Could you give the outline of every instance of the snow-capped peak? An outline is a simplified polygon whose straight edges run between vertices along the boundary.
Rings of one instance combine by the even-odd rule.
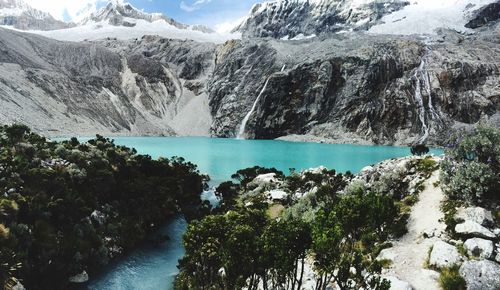
[[[24,14],[32,17],[36,19],[40,20],[53,17],[49,14],[35,9],[22,0],[0,0],[0,16],[5,16],[18,17]]]

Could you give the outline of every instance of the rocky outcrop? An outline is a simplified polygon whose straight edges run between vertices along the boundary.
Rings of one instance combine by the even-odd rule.
[[[497,45],[477,38],[466,39],[459,35],[456,41],[445,35],[428,45],[413,37],[372,36],[361,34],[355,34],[348,37],[339,36],[305,41],[249,40],[229,42],[220,47],[213,78],[209,82],[210,105],[214,121],[211,132],[216,136],[235,137],[244,117],[255,104],[256,109],[248,121],[245,132],[246,138],[271,139],[289,135],[311,135],[333,139],[340,139],[347,134],[352,139],[367,140],[373,143],[398,144],[408,144],[425,140],[431,143],[442,143],[447,137],[451,128],[472,125],[482,120],[489,120],[497,124],[500,119],[497,110],[500,91],[497,85],[500,75],[497,51],[491,50]]]
[[[185,86],[187,82],[194,83],[203,82],[212,65],[215,45],[184,41],[170,40],[157,37],[145,37],[130,43],[111,40],[98,43],[64,43],[37,36],[0,29],[0,106],[2,110],[0,117],[0,123],[18,122],[27,124],[36,131],[49,135],[92,135],[97,133],[106,134],[145,135],[208,135],[210,123],[207,96],[202,88],[193,85]]]
[[[467,289],[470,290],[498,289],[500,289],[500,265],[496,263],[486,260],[479,261],[467,261],[461,266],[459,271],[461,276],[464,278],[467,284]]]
[[[455,228],[455,232],[460,235],[465,236],[471,236],[492,239],[496,237],[496,235],[494,234],[486,228],[475,222],[468,220],[464,222],[456,225]]]
[[[482,259],[490,259],[492,256],[494,247],[492,241],[479,238],[472,238],[465,241],[464,246],[467,251],[468,255],[471,256],[478,257]]]
[[[439,268],[451,267],[458,264],[462,261],[462,258],[455,246],[454,246],[442,241],[436,241],[433,246],[429,259],[429,265],[434,267]]]
[[[472,12],[469,22],[464,27],[475,29],[486,25],[487,24],[500,19],[500,1],[496,1],[496,2],[488,4]]]
[[[458,219],[465,220],[469,220],[477,223],[483,226],[489,226],[494,224],[493,218],[491,213],[492,212],[480,207],[469,207],[467,208],[459,208],[457,211],[456,218]]]

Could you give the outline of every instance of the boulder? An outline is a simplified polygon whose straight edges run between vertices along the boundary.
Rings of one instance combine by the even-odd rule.
[[[500,252],[498,252],[495,257],[495,261],[498,263],[500,263]]]
[[[391,285],[390,290],[413,290],[412,286],[407,282],[401,280],[393,276],[382,277],[391,282]]]
[[[83,271],[82,273],[75,275],[71,277],[68,278],[69,282],[74,283],[84,283],[88,282],[89,278],[89,276],[86,271]]]
[[[468,220],[463,223],[455,225],[455,232],[463,236],[471,236],[485,238],[492,239],[496,237],[496,235],[478,223],[471,221]]]
[[[500,265],[494,262],[486,260],[481,260],[479,261],[467,261],[463,263],[459,270],[460,275],[464,278],[467,284],[467,290],[472,290],[500,289]]]
[[[438,268],[450,267],[457,264],[461,262],[462,258],[455,246],[454,246],[442,241],[435,242],[429,258],[429,264]]]
[[[464,244],[465,249],[466,249],[469,256],[473,256],[478,257],[484,259],[488,259],[492,257],[493,252],[494,248],[493,243],[492,241],[479,238],[472,238],[467,240]]]
[[[465,221],[470,221],[475,222],[483,226],[486,226],[491,225],[494,223],[493,218],[491,212],[483,208],[479,207],[470,207],[466,208],[459,208],[457,211],[456,218],[461,219]]]
[[[387,261],[391,261],[391,263],[393,263],[396,257],[396,254],[391,250],[393,249],[389,248],[387,249],[383,249],[379,254],[376,259],[378,261],[386,260]]]
[[[500,237],[500,228],[495,228],[493,231],[494,234],[498,237]]]

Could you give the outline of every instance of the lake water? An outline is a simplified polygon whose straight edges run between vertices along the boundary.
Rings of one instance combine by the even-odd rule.
[[[221,182],[229,179],[232,174],[238,170],[257,165],[267,167],[274,167],[288,174],[291,167],[299,170],[317,167],[322,165],[343,172],[347,171],[358,172],[364,167],[386,159],[410,155],[409,147],[339,145],[308,143],[297,143],[269,140],[244,140],[195,137],[120,137],[114,139],[117,144],[135,148],[142,154],[148,154],[155,158],[179,156],[198,165],[201,172],[210,175],[211,179],[210,185],[215,186]],[[114,263],[101,275],[92,279],[87,289],[98,290],[172,290],[172,282],[177,272],[176,263],[184,254],[182,246],[182,235],[187,227],[184,219],[180,217],[160,230],[172,239],[160,247],[145,247],[137,250],[126,257]],[[442,150],[431,150],[432,154],[441,154]]]

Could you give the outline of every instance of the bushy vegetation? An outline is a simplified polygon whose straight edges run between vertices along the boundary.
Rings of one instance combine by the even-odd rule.
[[[446,151],[446,158],[442,165],[442,172],[441,181],[445,185],[444,189],[450,198],[462,200],[475,204],[484,204],[492,201],[498,203],[500,200],[500,193],[498,190],[500,187],[500,129],[482,125],[471,131],[462,131],[452,137],[449,148]]]
[[[301,198],[292,201],[279,218],[273,219],[267,215],[268,203],[264,200],[253,199],[251,203],[242,203],[239,199],[244,195],[245,189],[237,181],[224,183],[218,189],[225,209],[216,211],[211,215],[190,224],[184,238],[186,254],[179,264],[180,271],[175,284],[176,289],[257,289],[258,284],[264,285],[264,289],[299,289],[304,282],[304,266],[306,259],[311,263],[316,276],[316,289],[326,289],[331,283],[335,283],[342,289],[389,289],[390,283],[379,276],[384,263],[374,259],[385,246],[388,237],[394,235],[394,226],[401,215],[398,200],[387,192],[378,192],[367,190],[362,181],[351,183],[352,174],[341,174],[326,169],[321,171],[298,173],[294,172],[289,176],[283,178],[283,187],[291,192],[309,192]],[[224,202],[225,196],[229,197],[230,202]],[[246,185],[250,184],[251,180],[247,180]],[[263,173],[269,170],[258,170]]]
[[[27,289],[67,289],[68,278],[85,270],[91,273],[108,263],[110,259],[125,252],[144,240],[149,233],[175,215],[181,212],[189,216],[196,216],[205,206],[199,198],[207,178],[198,173],[196,166],[179,158],[154,160],[150,156],[138,155],[135,150],[114,144],[111,140],[99,136],[85,144],[79,143],[77,139],[61,142],[52,142],[30,131],[27,127],[20,125],[0,126],[0,286],[11,285],[14,278],[20,279]]]
[[[443,290],[465,290],[466,288],[466,281],[461,276],[459,273],[459,267],[457,266],[453,266],[455,267],[442,269],[439,279],[440,286],[441,286]]]

